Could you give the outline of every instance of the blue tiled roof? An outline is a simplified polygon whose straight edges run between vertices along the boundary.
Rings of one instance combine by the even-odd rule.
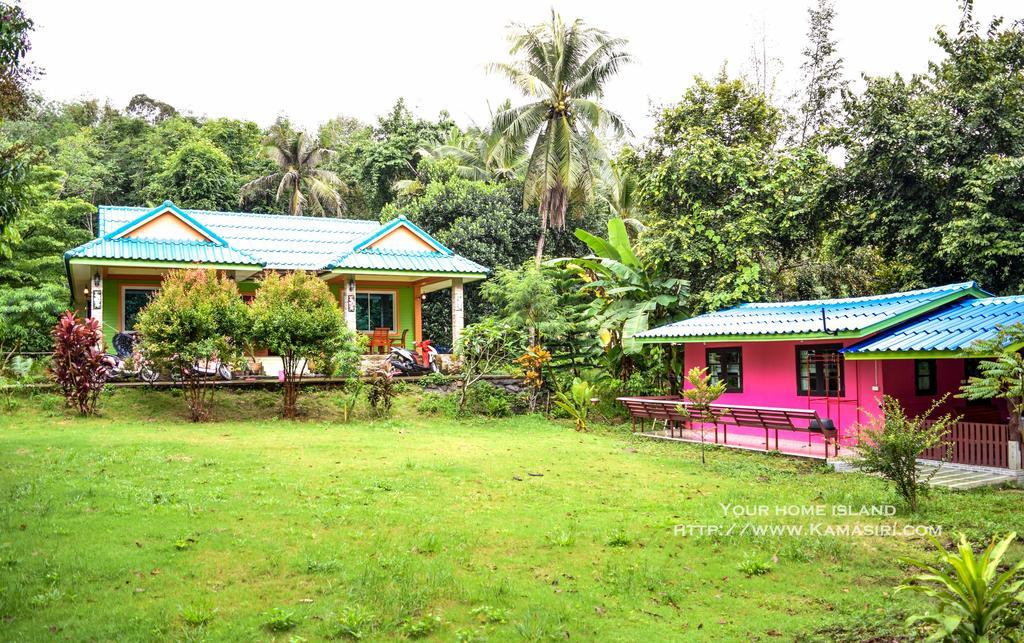
[[[188,247],[195,257],[205,253],[207,263],[253,263],[269,269],[292,270],[322,270],[336,268],[484,274],[487,268],[453,253],[403,217],[386,224],[375,221],[317,217],[193,210],[179,210],[168,202],[159,207],[174,208],[224,244],[223,252],[215,252],[209,248],[217,244],[189,243],[133,237],[138,243],[116,244],[129,239],[109,239],[146,215],[159,210],[145,207],[99,206],[99,239],[68,252],[68,257],[151,260],[156,261],[184,261],[178,255]],[[438,248],[437,252],[386,251],[363,247],[387,231],[404,223]],[[242,256],[248,257],[249,261],[235,261]]]
[[[356,252],[348,253],[327,265],[329,269],[341,268],[385,270],[398,270],[424,272],[469,273],[484,274],[489,270],[479,264],[457,255],[440,252],[422,251],[409,251],[367,248]]]
[[[750,303],[676,322],[637,334],[637,338],[643,340],[699,338],[712,339],[717,336],[758,336],[839,333],[857,335],[879,330],[885,323],[904,318],[915,311],[924,312],[958,297],[974,297],[987,295],[973,281],[925,289],[875,296],[772,303]]]
[[[99,238],[67,252],[65,256],[69,258],[81,257],[86,258],[152,261],[163,261],[191,263],[245,265],[262,266],[261,262],[250,254],[214,243],[195,241],[161,241],[157,240],[128,238],[113,239]]]
[[[1000,328],[1024,322],[1024,296],[1010,296],[968,300],[940,309],[915,320],[845,349],[844,353],[882,353],[930,351],[962,351],[968,349],[975,342],[994,338]]]

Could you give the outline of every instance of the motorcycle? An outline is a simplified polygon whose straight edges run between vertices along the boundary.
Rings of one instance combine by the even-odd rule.
[[[233,380],[233,373],[229,365],[214,357],[208,360],[199,361],[189,366],[184,366],[181,372],[176,372],[172,373],[172,379],[179,381],[185,379],[208,379],[219,378],[228,381]]]
[[[390,349],[389,363],[402,375],[408,376],[421,375],[440,372],[437,355],[438,351],[431,344],[431,340],[425,340],[415,343],[415,349],[419,351],[419,355],[405,347],[395,346]]]
[[[114,355],[109,353],[104,356],[102,361],[107,370],[107,380],[122,380],[135,377],[144,382],[152,384],[159,379],[159,372],[149,363],[138,349],[137,337],[133,334],[122,332],[117,332],[112,341],[115,351]]]

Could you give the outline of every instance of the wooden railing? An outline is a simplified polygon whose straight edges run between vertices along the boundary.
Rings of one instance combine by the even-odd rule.
[[[952,443],[951,447],[944,445],[930,449],[922,454],[922,459],[937,460],[945,460],[947,455],[947,447],[953,450],[949,461],[954,463],[1007,468],[1008,464],[1009,425],[1005,424],[970,422],[956,422],[945,437],[944,441]]]

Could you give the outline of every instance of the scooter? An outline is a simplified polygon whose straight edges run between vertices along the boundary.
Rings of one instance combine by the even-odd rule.
[[[208,360],[199,361],[189,366],[184,366],[181,372],[176,372],[172,373],[172,379],[179,381],[185,379],[211,379],[218,378],[228,381],[233,380],[233,374],[231,368],[225,363],[215,357]]]
[[[431,344],[431,339],[415,343],[415,348],[419,351],[419,355],[405,347],[395,346],[391,348],[389,360],[391,365],[402,375],[409,376],[440,372],[437,356],[439,352]]]
[[[112,341],[116,354],[106,354],[103,358],[103,363],[107,370],[107,379],[114,380],[121,380],[135,377],[144,382],[152,384],[159,379],[159,373],[145,358],[137,346],[137,337],[132,334],[121,332],[117,332]]]

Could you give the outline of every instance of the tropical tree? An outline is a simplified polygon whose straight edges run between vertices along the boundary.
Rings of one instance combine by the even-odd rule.
[[[576,230],[577,237],[589,247],[594,254],[583,258],[553,260],[552,264],[576,268],[584,282],[583,289],[593,293],[594,299],[591,305],[592,319],[599,329],[601,340],[609,354],[618,362],[618,375],[626,380],[632,371],[632,357],[642,351],[642,345],[633,338],[637,334],[667,321],[685,309],[689,283],[683,279],[661,276],[649,266],[643,265],[633,250],[624,221],[618,218],[608,220],[608,239],[602,239],[583,230]]]
[[[542,223],[534,259],[539,267],[542,256],[547,228],[565,229],[567,213],[590,200],[593,192],[595,157],[600,155],[599,131],[610,129],[618,136],[627,130],[621,118],[600,104],[606,83],[632,58],[622,49],[627,42],[577,20],[568,25],[553,11],[550,22],[533,26],[517,25],[510,37],[513,63],[492,63],[488,69],[505,76],[530,99],[529,103],[500,110],[495,118],[494,128],[515,145],[533,140],[533,148],[527,163],[524,193],[524,207],[537,207]]]
[[[493,127],[484,128],[472,126],[464,132],[457,127],[453,127],[446,138],[438,145],[424,152],[434,157],[455,159],[456,163],[456,174],[462,178],[490,182],[508,181],[520,176],[526,166],[527,159],[525,142],[513,140],[503,135],[501,131]],[[499,109],[499,113],[511,109],[511,101],[506,100]]]
[[[306,212],[311,214],[322,215],[330,212],[338,216],[347,209],[341,195],[346,189],[341,179],[332,171],[318,167],[333,153],[321,144],[320,140],[300,131],[296,132],[285,122],[279,120],[271,129],[264,148],[266,155],[278,166],[276,171],[248,182],[241,189],[241,203],[255,194],[273,190],[275,194],[275,201],[280,202],[287,198],[289,215],[300,215]]]
[[[233,170],[230,158],[213,143],[201,137],[184,144],[166,159],[163,171],[154,176],[148,190],[152,201],[172,200],[182,207],[209,210],[228,210],[235,204],[239,181]]]
[[[971,377],[965,385],[961,387],[961,393],[957,396],[973,400],[1000,398],[1007,401],[1011,425],[1011,434],[1019,436],[1022,428],[1021,417],[1024,412],[1024,356],[1021,352],[1024,347],[1024,324],[1016,324],[1000,330],[994,339],[976,343],[971,350],[988,358],[979,363],[979,375]]]

